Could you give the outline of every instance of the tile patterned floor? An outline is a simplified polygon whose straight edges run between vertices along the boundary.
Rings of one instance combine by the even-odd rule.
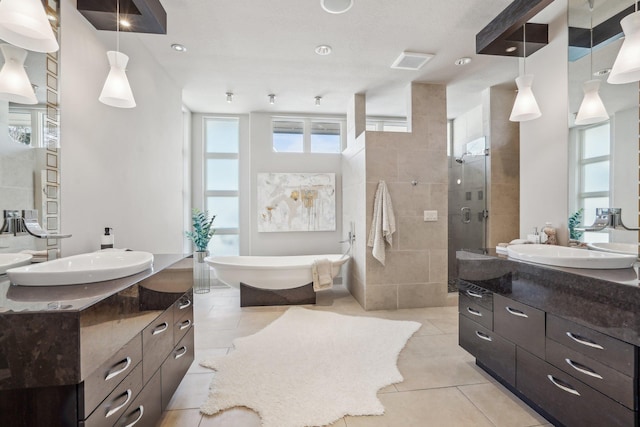
[[[383,416],[346,417],[334,423],[332,427],[433,427],[437,426],[474,427],[516,427],[551,426],[547,421],[476,366],[473,357],[457,345],[457,306],[432,308],[365,312],[343,286],[336,286],[332,291],[319,294],[317,304],[309,308],[351,315],[371,316],[400,320],[414,320],[422,323],[422,327],[409,341],[399,358],[399,368],[405,378],[404,382],[385,388],[378,393],[386,411]],[[229,351],[235,338],[255,333],[280,316],[288,307],[262,307],[240,308],[238,291],[233,289],[214,289],[211,293],[195,295],[196,352],[195,361],[170,402],[160,422],[160,427],[261,427],[257,413],[245,408],[234,408],[213,416],[203,416],[198,409],[206,398],[213,372],[199,366],[197,362],[211,355],[224,355]]]

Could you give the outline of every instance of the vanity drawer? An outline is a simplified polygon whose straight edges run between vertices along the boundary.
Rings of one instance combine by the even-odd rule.
[[[493,311],[493,293],[489,291],[471,283],[462,280],[458,280],[459,294],[469,297],[472,300],[477,304],[481,306],[490,311]]]
[[[118,418],[124,414],[132,402],[138,395],[142,388],[142,365],[140,362],[127,376],[84,422],[78,423],[82,427],[105,427],[112,426]]]
[[[546,339],[546,361],[613,399],[631,409],[635,409],[636,404],[634,396],[634,383],[633,379],[574,350],[570,349],[548,338]]]
[[[149,381],[135,400],[131,404],[125,413],[114,425],[117,427],[156,427],[159,420],[162,414],[161,401],[161,378],[159,370]]]
[[[174,323],[173,318],[173,309],[170,307],[153,322],[144,329],[142,333],[142,344],[144,358],[143,369],[143,382],[146,383],[161,365],[173,348],[174,347],[173,328]]]
[[[502,338],[495,333],[460,314],[459,319],[459,345],[474,356],[480,362],[499,376],[511,385],[515,385],[516,364],[515,345]]]
[[[183,338],[193,325],[194,321],[193,305],[190,296],[184,295],[174,306],[174,317],[175,321],[173,335],[174,333],[174,345],[177,345],[179,341]]]
[[[506,339],[527,350],[541,358],[545,358],[545,312],[540,310],[496,294],[494,297],[494,331]]]
[[[637,426],[636,413],[614,401],[573,377],[549,364],[535,356],[519,348],[517,352],[517,381],[516,388],[520,391],[530,400],[535,403],[565,426],[605,426],[609,427],[618,426],[624,427]]]
[[[162,390],[162,408],[165,408],[194,360],[194,328],[190,328],[188,332],[167,358],[161,368]]]
[[[79,385],[78,402],[78,413],[79,419],[84,419],[90,415],[94,410],[114,389],[139,363],[142,359],[142,341],[139,333],[128,343],[119,350],[106,362],[92,373],[84,382]]]
[[[620,372],[631,377],[635,376],[635,348],[634,346],[598,332],[586,327],[553,315],[548,315],[547,336],[557,342],[615,369]]]
[[[459,313],[464,316],[476,322],[490,330],[493,330],[493,312],[478,304],[465,294],[460,292],[459,297]]]

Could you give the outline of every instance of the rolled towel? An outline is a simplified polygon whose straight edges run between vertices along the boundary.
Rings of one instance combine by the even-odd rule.
[[[312,265],[313,287],[314,291],[319,292],[317,291],[326,290],[332,288],[333,283],[332,272],[332,262],[327,259],[315,259]]]

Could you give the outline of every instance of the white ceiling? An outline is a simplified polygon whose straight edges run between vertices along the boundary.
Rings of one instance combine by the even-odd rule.
[[[345,114],[350,96],[356,93],[367,94],[367,115],[402,117],[406,115],[406,97],[411,80],[447,84],[448,116],[453,118],[479,104],[482,90],[493,85],[512,83],[518,71],[518,61],[514,58],[475,54],[475,35],[512,1],[510,0],[357,0],[348,12],[338,15],[326,13],[321,7],[320,0],[160,0],[168,14],[168,35],[127,35],[139,38],[160,64],[182,89],[185,106],[194,112],[245,113],[256,111]],[[436,54],[420,71],[393,70],[389,67],[403,50]],[[313,49],[320,44],[332,45],[333,53],[328,56],[318,56]],[[456,58],[469,56],[474,60],[467,66],[454,66]],[[170,49],[171,43],[181,43],[189,49],[185,54]],[[224,94],[229,91],[234,93],[233,103],[227,104]],[[271,92],[277,96],[275,105],[269,105],[268,96]],[[314,96],[322,96],[322,106],[314,106]],[[130,67],[134,66],[135,58],[131,58]]]

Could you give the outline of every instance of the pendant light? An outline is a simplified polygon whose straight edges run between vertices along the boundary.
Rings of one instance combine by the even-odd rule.
[[[622,84],[640,81],[640,13],[638,9],[636,0],[634,0],[635,8],[635,12],[623,18],[620,23],[622,27],[625,37],[617,56],[609,76],[607,82],[613,84]]]
[[[59,50],[59,46],[46,14],[44,7],[41,0],[2,0],[0,3],[0,38],[9,43],[28,50],[39,52],[54,52]]]
[[[107,105],[120,108],[134,108],[136,104],[125,70],[129,57],[119,51],[120,10],[119,5],[119,0],[117,0],[116,32],[117,42],[116,51],[108,51],[107,54],[110,66],[110,70],[99,98],[99,101]]]
[[[600,80],[596,79],[590,79],[583,84],[584,97],[581,104],[575,120],[575,125],[586,125],[598,123],[609,119],[609,116],[603,103],[599,95]],[[590,77],[593,76],[593,6],[594,0],[589,0],[590,12],[591,12],[590,31]]]
[[[5,62],[0,72],[0,99],[21,104],[37,104],[37,99],[24,67],[24,62],[27,56],[27,51],[21,48],[8,44],[0,44],[0,50],[4,58]]]
[[[541,113],[531,87],[532,85],[534,76],[530,74],[526,74],[526,21],[523,27],[523,43],[524,47],[523,70],[524,74],[515,79],[518,90],[515,102],[509,119],[510,121],[519,122],[533,120],[540,117]]]

